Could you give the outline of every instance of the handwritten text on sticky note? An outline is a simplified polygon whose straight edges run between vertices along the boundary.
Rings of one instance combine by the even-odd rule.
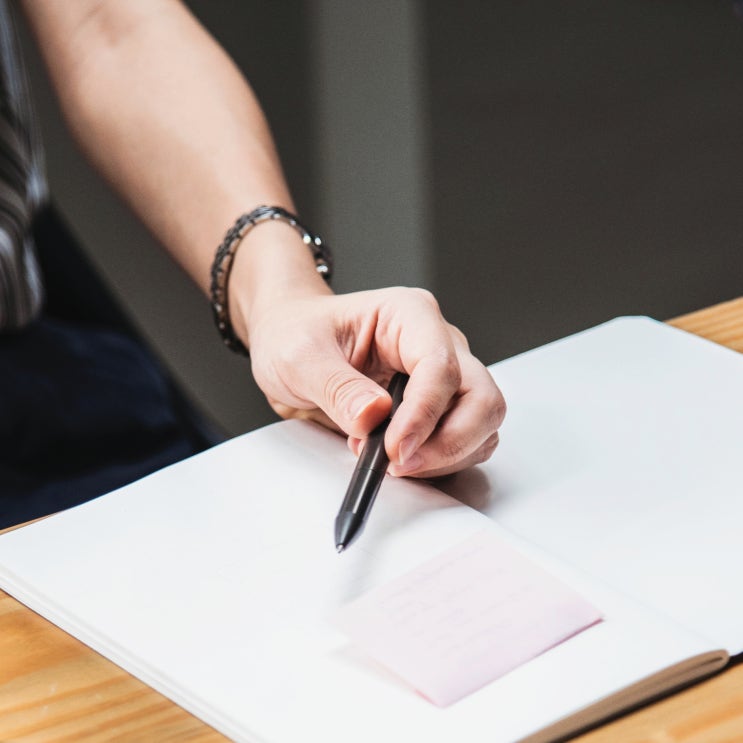
[[[490,530],[486,529],[384,586],[374,589],[340,610],[335,619],[339,627],[373,659],[391,670],[438,706],[446,706],[460,699],[600,620],[600,613],[571,588],[522,555]]]

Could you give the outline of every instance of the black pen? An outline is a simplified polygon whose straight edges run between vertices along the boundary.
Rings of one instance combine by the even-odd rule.
[[[401,373],[395,373],[387,390],[392,398],[392,407],[389,415],[369,436],[358,461],[335,522],[335,540],[337,551],[342,552],[359,536],[362,531],[388,467],[389,461],[384,445],[385,432],[402,399],[408,375]]]

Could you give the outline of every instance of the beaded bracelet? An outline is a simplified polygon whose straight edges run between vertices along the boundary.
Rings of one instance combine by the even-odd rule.
[[[237,353],[249,356],[248,350],[236,334],[229,316],[228,284],[234,257],[238,247],[246,233],[259,223],[270,220],[277,220],[287,223],[297,231],[312,253],[317,270],[327,282],[331,278],[333,265],[330,251],[320,238],[303,225],[296,216],[279,206],[269,206],[261,205],[249,213],[241,215],[227,232],[224,239],[217,249],[211,269],[210,299],[216,325],[226,346]]]

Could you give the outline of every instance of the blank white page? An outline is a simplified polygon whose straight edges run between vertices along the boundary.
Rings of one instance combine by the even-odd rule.
[[[714,641],[734,654],[743,651],[743,494],[743,355],[648,318],[622,318],[489,367],[509,403],[498,450],[485,467],[442,485],[449,492],[468,499],[498,523],[563,560],[591,572],[594,576]]]
[[[332,523],[355,462],[340,438],[309,424],[292,420],[248,434],[99,499],[0,538],[0,586],[235,740],[280,743],[309,739],[337,743],[357,742],[374,743],[385,740],[467,741],[496,743],[516,740],[668,666],[715,648],[570,570],[550,567],[603,613],[604,620],[448,708],[438,709],[357,653],[329,620],[340,606],[366,589],[391,579],[483,529],[487,518],[423,484],[386,478],[366,532],[346,553],[335,554]]]

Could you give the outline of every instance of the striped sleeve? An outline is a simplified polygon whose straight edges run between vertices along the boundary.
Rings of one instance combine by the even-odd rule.
[[[18,52],[18,43],[11,13],[6,0],[0,0],[0,330],[16,330],[30,323],[39,313],[43,302],[42,280],[30,231],[33,214],[46,197],[46,188],[40,139],[36,122],[33,116],[26,77]]]

